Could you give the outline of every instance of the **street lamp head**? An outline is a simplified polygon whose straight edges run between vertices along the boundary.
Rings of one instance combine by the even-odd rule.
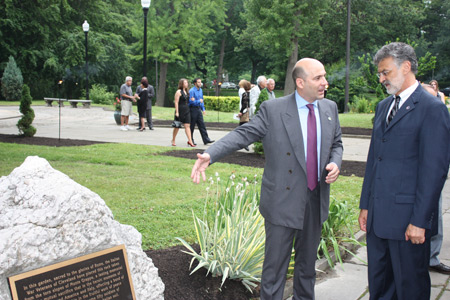
[[[143,8],[144,9],[148,9],[150,7],[151,1],[152,0],[141,0],[141,4]]]
[[[87,21],[85,20],[83,24],[82,25],[83,31],[87,33],[89,30],[89,25]]]

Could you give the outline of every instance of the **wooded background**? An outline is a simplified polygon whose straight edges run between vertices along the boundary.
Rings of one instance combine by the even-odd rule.
[[[347,1],[329,0],[199,0],[195,1],[169,0],[153,0],[148,13],[148,76],[151,84],[157,87],[157,106],[169,103],[179,79],[201,77],[208,87],[214,79],[223,81],[222,74],[227,74],[230,81],[237,83],[242,78],[254,81],[261,74],[275,78],[277,89],[292,89],[290,70],[297,59],[303,57],[314,57],[326,65],[331,87],[336,78],[343,79],[345,71]],[[89,84],[100,84],[116,94],[126,75],[132,75],[136,84],[142,75],[144,17],[140,0],[0,0],[0,70],[2,74],[10,55],[14,57],[23,74],[24,82],[29,85],[34,99],[58,95],[57,81],[64,79],[63,96],[71,98],[83,97],[85,84],[85,37],[81,26],[86,19],[89,24]],[[387,42],[398,40],[414,44],[418,56],[433,55],[437,61],[418,76],[423,80],[437,79],[442,87],[450,85],[450,0],[353,0],[351,10],[351,74],[363,73],[362,58],[368,58]]]

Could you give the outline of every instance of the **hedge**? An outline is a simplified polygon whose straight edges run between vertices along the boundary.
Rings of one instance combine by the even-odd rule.
[[[237,112],[239,109],[240,98],[237,96],[221,96],[217,97],[213,96],[204,96],[205,109],[210,110],[218,110],[224,112]]]

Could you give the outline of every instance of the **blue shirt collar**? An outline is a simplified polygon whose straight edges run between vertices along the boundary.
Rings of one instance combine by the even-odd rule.
[[[298,94],[297,89],[295,92],[295,98],[298,110],[299,109],[306,107],[307,104],[311,104],[307,101],[302,97]],[[315,100],[312,104],[313,104],[316,109],[317,107],[317,100]]]

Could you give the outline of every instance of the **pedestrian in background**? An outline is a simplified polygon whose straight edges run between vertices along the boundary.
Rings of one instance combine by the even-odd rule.
[[[154,130],[152,119],[152,100],[155,95],[154,87],[152,85],[148,84],[147,90],[148,94],[147,107],[145,113],[145,117],[147,120],[147,124],[150,130]],[[140,94],[141,90],[141,85],[137,85],[139,86],[136,88],[135,97],[136,97]],[[144,76],[142,79],[146,79],[148,83],[148,78]],[[140,130],[141,126],[139,122],[139,127],[136,129]]]
[[[175,120],[179,121],[183,124],[187,138],[188,138],[187,144],[191,147],[196,147],[192,141],[190,126],[191,121],[189,105],[189,100],[188,83],[187,79],[181,78],[178,84],[178,89],[175,94],[174,98],[175,108]],[[179,130],[180,129],[175,127],[173,130],[172,146],[176,146],[175,140]]]
[[[139,117],[139,121],[140,125],[139,127],[141,132],[145,130],[145,120],[147,107],[148,97],[148,92],[147,90],[148,86],[148,82],[147,78],[144,77],[141,81],[139,94],[136,96],[135,94],[135,98],[137,98],[137,104]]]
[[[437,98],[445,104],[445,95],[441,92],[439,90],[439,86],[437,81],[436,80],[432,80],[431,79],[430,84],[436,92],[437,94]]]
[[[192,140],[194,145],[196,145],[193,138],[194,134],[195,125],[197,124],[199,130],[204,144],[206,145],[215,141],[209,138],[204,122],[203,115],[206,113],[204,105],[203,92],[201,86],[202,86],[202,82],[200,78],[196,78],[193,82],[195,86],[190,89],[189,94],[190,99],[189,104],[191,121],[190,126]]]
[[[131,87],[132,83],[132,77],[128,76],[127,76],[125,80],[125,83],[120,87],[121,109],[121,128],[119,128],[123,131],[126,131],[132,129],[128,126],[129,118],[129,117],[132,113],[132,103],[137,101],[133,95]]]

